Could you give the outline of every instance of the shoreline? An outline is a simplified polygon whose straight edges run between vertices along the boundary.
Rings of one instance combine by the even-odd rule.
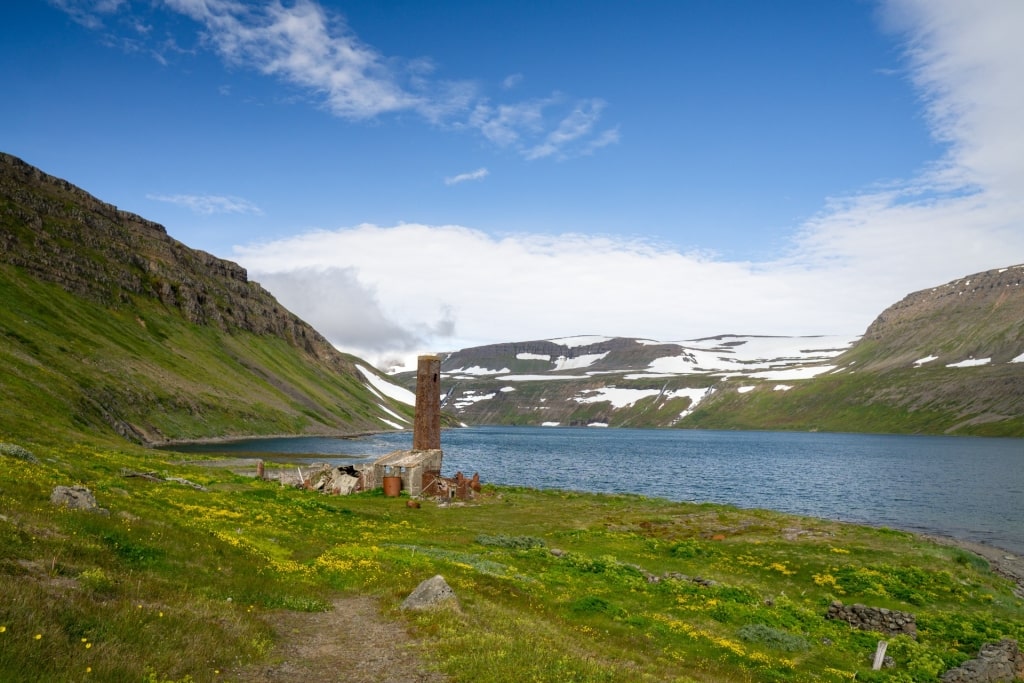
[[[380,434],[401,433],[411,430],[371,430],[369,431],[345,432],[333,432],[302,434],[287,433],[281,434],[255,435],[234,435],[214,437],[205,437],[190,439],[172,439],[156,442],[147,442],[141,445],[147,448],[159,450],[176,446],[193,445],[218,444],[245,441],[251,441],[279,439],[314,438],[353,439]]]
[[[978,555],[987,561],[992,571],[997,574],[1014,582],[1016,586],[1013,593],[1024,600],[1024,557],[1019,556],[1012,552],[990,544],[929,533],[922,533],[916,532],[915,536],[940,545],[956,548]]]
[[[984,559],[994,573],[1010,580],[1016,584],[1014,594],[1024,600],[1024,557],[1004,548],[992,544],[949,536],[938,533],[915,530],[899,529],[917,538],[940,545],[959,549],[976,555]],[[224,457],[207,461],[187,461],[183,464],[222,467],[230,469],[238,474],[256,474],[256,458],[232,457]],[[830,521],[860,526],[873,526],[866,523],[835,519]],[[604,495],[600,492],[589,492],[598,495]],[[776,510],[783,514],[795,514]],[[259,438],[281,438],[268,436]],[[372,432],[368,434],[384,433]]]

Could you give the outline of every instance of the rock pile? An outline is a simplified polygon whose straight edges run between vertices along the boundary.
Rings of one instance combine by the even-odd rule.
[[[997,643],[983,645],[977,658],[966,662],[960,666],[946,672],[940,679],[943,683],[1008,683],[1024,677],[1024,654],[1020,650],[1016,640],[1005,639]]]
[[[845,621],[858,629],[882,633],[888,635],[908,635],[915,639],[917,634],[916,617],[911,613],[888,609],[871,607],[860,604],[846,605],[839,601],[833,601],[829,607],[825,618]]]

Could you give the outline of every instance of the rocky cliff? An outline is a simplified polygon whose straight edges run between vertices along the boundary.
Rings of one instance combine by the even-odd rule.
[[[0,432],[24,429],[33,421],[50,418],[66,427],[88,431],[110,428],[123,437],[142,442],[268,433],[338,433],[394,428],[412,409],[375,391],[367,364],[336,350],[323,336],[280,304],[238,265],[191,248],[170,237],[164,227],[113,206],[10,155],[0,154],[0,290],[4,305],[0,313],[0,359],[6,371],[0,381],[4,410],[0,412]]]
[[[300,349],[349,372],[353,368],[321,334],[283,307],[257,283],[249,281],[244,267],[189,247],[170,237],[163,226],[104,202],[61,179],[49,175],[11,155],[0,153],[0,260],[23,269],[39,279],[57,284],[71,294],[108,306],[129,305],[132,295],[152,298],[179,312],[191,323],[216,327],[222,331],[239,330],[282,337]]]

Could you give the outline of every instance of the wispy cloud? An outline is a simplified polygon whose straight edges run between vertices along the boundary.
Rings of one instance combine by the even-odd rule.
[[[127,4],[127,0],[47,0],[50,4],[65,12],[77,23],[91,29],[98,29],[104,26],[104,17],[118,12]]]
[[[547,134],[543,142],[525,151],[524,156],[528,159],[535,159],[555,155],[564,156],[569,146],[581,139],[590,139],[594,129],[606,104],[603,100],[595,99],[578,102],[571,112],[559,122],[556,128]],[[605,135],[607,145],[618,139],[617,131],[613,139]]]
[[[169,203],[184,207],[196,213],[205,215],[220,214],[245,214],[262,215],[263,211],[256,205],[245,199],[232,196],[176,194],[178,195],[148,194],[145,196],[151,200]]]
[[[502,82],[502,87],[505,89],[511,89],[516,87],[523,82],[524,78],[523,74],[519,73],[515,73],[506,77]]]
[[[1024,86],[1024,47],[1017,34],[1024,21],[1024,4],[1011,0],[1000,0],[968,6],[954,0],[891,0],[882,7],[885,25],[903,38],[909,77],[920,94],[932,135],[947,146],[946,153],[910,180],[829,200],[821,214],[805,224],[797,239],[794,257],[860,274],[864,280],[912,290],[943,282],[973,271],[1024,261],[1024,152]]]
[[[455,185],[463,182],[481,180],[485,178],[490,174],[487,168],[480,168],[474,171],[455,175],[455,176],[446,177],[444,180],[445,185]]]
[[[325,95],[328,108],[338,116],[355,119],[372,117],[385,112],[416,108],[425,104],[424,97],[410,92],[401,86],[396,65],[359,40],[338,17],[329,17],[319,4],[303,0],[286,7],[280,3],[252,4],[226,0],[166,0],[168,6],[194,19],[205,27],[204,38],[228,63],[251,68]]]
[[[446,79],[440,76],[430,58],[406,60],[388,56],[360,40],[341,15],[327,10],[314,0],[297,0],[292,3],[249,3],[236,0],[165,0],[161,6],[192,19],[202,26],[200,42],[232,66],[252,69],[296,87],[318,101],[335,116],[352,120],[369,120],[388,114],[415,112],[434,125],[475,132],[500,147],[511,146],[527,159],[583,155],[619,139],[597,129],[597,120],[604,105],[598,99],[572,99],[556,93],[542,100],[492,104],[482,93],[481,85],[469,78]],[[127,0],[50,0],[86,27],[101,28],[103,16],[133,11]],[[149,25],[146,31],[120,41],[140,52],[139,41],[148,39]],[[508,76],[498,86],[507,91],[523,80],[519,73]],[[170,52],[161,45],[150,52],[164,64]]]

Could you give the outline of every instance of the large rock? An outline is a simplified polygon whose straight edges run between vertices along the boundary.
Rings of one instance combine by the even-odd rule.
[[[457,596],[441,575],[437,575],[420,583],[417,587],[401,604],[400,609],[404,610],[419,611],[443,607],[460,608]]]
[[[966,662],[942,675],[940,680],[944,683],[1010,683],[1024,677],[1024,654],[1020,651],[1017,641],[1010,639],[1005,639],[997,643],[983,645],[977,658]]]
[[[108,511],[102,508],[99,508],[96,500],[90,489],[84,486],[56,486],[50,495],[50,502],[56,505],[67,507],[71,509],[79,509],[107,513]]]

